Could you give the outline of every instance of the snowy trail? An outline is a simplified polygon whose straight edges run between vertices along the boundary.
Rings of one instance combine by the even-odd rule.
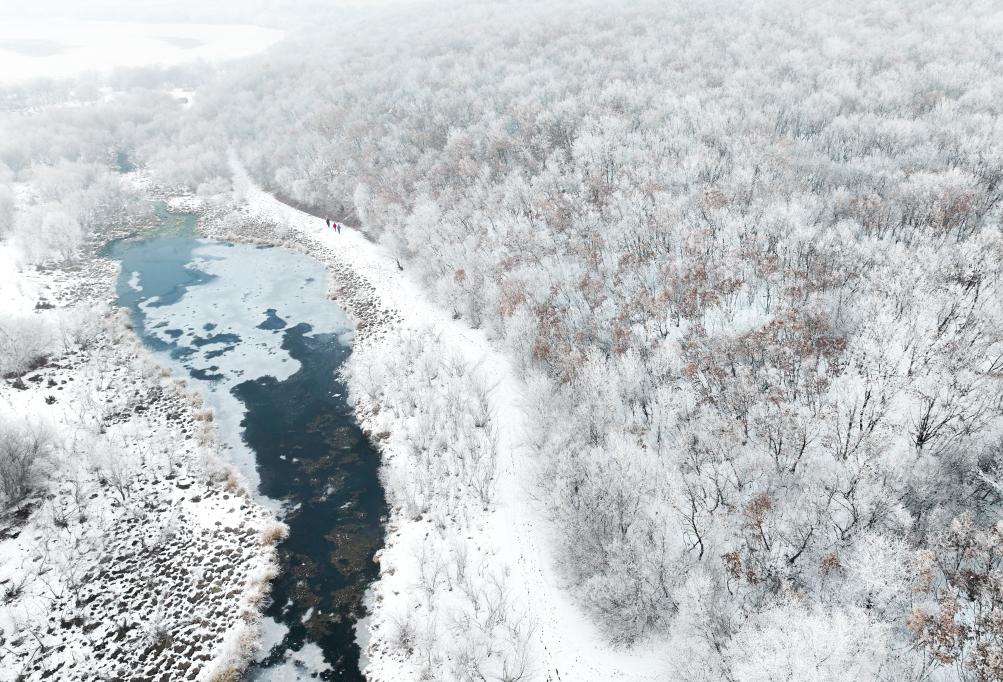
[[[430,301],[421,285],[399,270],[392,255],[383,246],[373,243],[355,229],[343,226],[340,234],[325,226],[323,220],[288,206],[256,186],[242,167],[233,163],[235,194],[244,198],[253,213],[317,239],[351,264],[353,271],[367,279],[387,305],[397,308],[407,325],[430,325],[441,333],[441,342],[477,366],[494,388],[489,398],[498,428],[497,500],[488,527],[493,541],[512,550],[512,578],[524,593],[537,623],[537,637],[542,660],[536,662],[534,679],[568,682],[615,680],[655,680],[664,678],[665,658],[653,649],[616,650],[607,645],[586,615],[576,606],[556,575],[546,520],[532,496],[530,475],[534,468],[523,439],[526,432],[525,387],[506,355],[495,349],[483,332],[471,328]]]

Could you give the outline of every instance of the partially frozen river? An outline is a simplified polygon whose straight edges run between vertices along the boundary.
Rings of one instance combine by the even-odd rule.
[[[165,223],[173,227],[161,236],[113,243],[108,254],[122,261],[117,300],[132,311],[138,334],[171,366],[201,388],[214,408],[225,459],[234,463],[290,527],[289,538],[279,547],[284,571],[273,585],[273,603],[267,611],[265,657],[251,675],[252,679],[360,679],[353,621],[360,615],[363,590],[377,576],[372,557],[382,544],[381,516],[387,509],[378,477],[379,457],[360,430],[336,372],[351,350],[352,326],[338,306],[326,298],[326,270],[311,258],[291,251],[194,239],[191,230],[193,216],[165,215]]]

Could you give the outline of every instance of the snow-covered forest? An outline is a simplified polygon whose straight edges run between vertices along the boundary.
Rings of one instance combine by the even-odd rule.
[[[818,0],[713,0],[704,3],[451,0],[299,25],[269,51],[217,71],[196,66],[120,71],[105,90],[37,83],[4,89],[0,142],[0,238],[21,267],[71,262],[151,214],[149,188],[181,194],[221,216],[222,234],[298,248],[326,263],[333,276],[354,271],[404,323],[360,339],[344,372],[362,423],[383,454],[382,482],[392,509],[366,630],[371,679],[530,680],[582,679],[987,681],[1003,679],[1003,9],[993,0]],[[299,209],[360,229],[343,244],[303,228],[323,220],[274,209],[248,183]],[[12,318],[0,320],[0,369],[19,378],[36,356],[8,343]],[[351,277],[332,292],[358,324],[379,306],[355,300]],[[558,630],[578,669],[558,669]],[[420,290],[419,304],[394,288]]]
[[[480,4],[406,18],[327,45],[319,54],[298,45],[234,80],[219,95],[220,117],[260,182],[291,198],[360,224],[418,272],[437,300],[509,350],[532,388],[532,434],[540,492],[560,544],[559,565],[584,612],[620,647],[656,637],[668,649],[676,679],[998,679],[1003,673],[1000,620],[1001,382],[1003,370],[1001,188],[1002,14],[995,3],[840,2],[798,3]]]

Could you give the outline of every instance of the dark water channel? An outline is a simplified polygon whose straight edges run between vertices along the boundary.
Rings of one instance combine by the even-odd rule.
[[[308,679],[362,680],[353,624],[362,614],[362,593],[378,572],[371,557],[383,545],[381,518],[387,508],[377,473],[379,458],[359,428],[336,371],[350,354],[350,331],[342,314],[326,297],[323,267],[305,256],[278,249],[200,241],[192,234],[193,216],[163,213],[160,232],[111,244],[107,253],[123,264],[117,287],[118,303],[130,309],[142,340],[203,389],[216,410],[219,436],[226,442],[229,418],[240,442],[231,452],[239,462],[241,447],[251,452],[245,471],[263,496],[279,503],[281,516],[291,531],[280,547],[282,574],[276,579],[266,621],[267,656],[249,673],[249,678],[267,680]]]

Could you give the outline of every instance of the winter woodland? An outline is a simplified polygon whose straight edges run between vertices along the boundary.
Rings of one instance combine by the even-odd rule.
[[[525,411],[521,446],[531,454],[520,474],[553,541],[547,555],[570,598],[612,651],[656,653],[665,680],[753,682],[772,680],[1003,680],[1003,54],[1003,8],[991,0],[933,1],[555,2],[453,2],[396,9],[331,38],[329,27],[297,30],[267,52],[216,73],[190,67],[119,74],[116,98],[35,85],[5,89],[0,141],[0,234],[24,265],[75,261],[113,224],[135,223],[150,211],[143,186],[124,181],[116,161],[125,157],[153,182],[232,209],[242,198],[230,190],[234,156],[256,183],[282,200],[356,227],[387,250],[435,305],[488,339],[514,366]],[[435,679],[544,679],[515,590],[485,566],[479,587],[466,580],[468,567],[488,560],[461,541],[494,502],[493,432],[507,428],[485,403],[491,390],[470,366],[438,352],[433,332],[388,333],[377,353],[357,352],[346,371],[364,422],[392,449],[383,480],[400,524],[434,511],[439,528],[392,578],[421,603],[381,644]],[[0,319],[3,372],[21,373],[39,353],[11,341],[32,319]],[[7,444],[29,438],[7,422],[0,441],[0,467],[11,467]],[[0,472],[0,499],[10,506],[25,492]],[[435,635],[443,602],[467,618]],[[166,92],[179,87],[198,90],[192,103]],[[72,95],[84,105],[51,105]]]

